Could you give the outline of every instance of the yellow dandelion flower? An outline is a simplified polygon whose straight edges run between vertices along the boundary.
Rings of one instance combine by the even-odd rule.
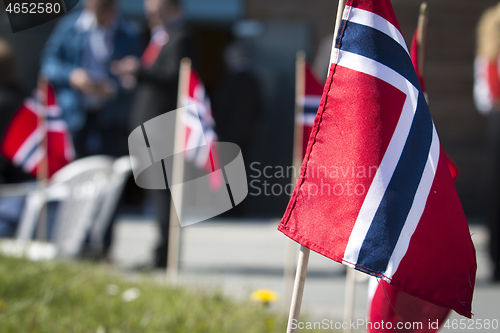
[[[272,290],[270,289],[258,289],[251,294],[251,300],[264,303],[265,304],[276,302],[278,299],[278,294]]]

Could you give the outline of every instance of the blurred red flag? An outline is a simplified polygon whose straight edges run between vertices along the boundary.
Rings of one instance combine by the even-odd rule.
[[[75,154],[72,139],[66,122],[63,118],[62,111],[58,104],[53,87],[45,81],[36,89],[36,96],[27,98],[11,119],[1,144],[1,152],[4,157],[30,174],[36,177],[39,167],[47,155],[48,157],[48,177],[50,177],[57,171],[70,162],[74,160]],[[47,140],[46,149],[43,143],[45,136]]]
[[[209,172],[210,184],[212,188],[217,189],[221,186],[223,181],[219,174],[214,171],[220,168],[220,163],[218,153],[216,148],[212,143],[217,141],[217,136],[215,132],[215,122],[213,118],[210,101],[203,84],[197,73],[192,68],[188,74],[189,86],[185,96],[181,96],[181,102],[183,106],[195,104],[198,115],[189,113],[188,117],[184,118],[183,121],[186,126],[186,147],[197,147],[199,142],[206,140],[209,149],[192,149],[186,150],[186,159],[193,162],[197,166],[204,169]],[[199,126],[195,126],[199,121],[201,124],[202,132],[198,131]]]
[[[316,114],[320,105],[321,98],[323,91],[323,86],[316,77],[308,63],[305,63],[305,75],[301,76],[305,79],[304,86],[304,96],[297,96],[297,100],[296,102],[304,111],[302,116],[296,120],[298,124],[303,126],[303,138],[302,157],[304,157],[312,128]]]

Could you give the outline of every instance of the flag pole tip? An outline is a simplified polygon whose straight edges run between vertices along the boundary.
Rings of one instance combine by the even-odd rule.
[[[190,59],[186,57],[181,60],[181,65],[182,67],[186,66],[187,68],[187,66],[191,66],[191,59]]]
[[[420,7],[420,15],[427,15],[428,13],[428,7],[427,2],[423,2]]]

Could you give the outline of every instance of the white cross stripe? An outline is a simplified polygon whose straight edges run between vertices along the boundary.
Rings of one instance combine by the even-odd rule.
[[[345,264],[353,266],[357,261],[361,247],[388,186],[401,155],[409,133],[418,102],[419,91],[404,77],[387,66],[368,58],[352,53],[344,51],[337,52],[338,58],[338,66],[344,67],[376,77],[390,84],[405,93],[407,97],[404,104],[401,115],[386,152],[369,189],[359,213],[347,245],[344,256]],[[432,148],[423,175],[416,193],[423,198],[427,198],[435,173],[435,168],[427,167],[427,165],[436,165],[439,157],[439,149],[437,156],[433,154],[439,145],[439,141],[437,135],[433,137]],[[413,204],[407,217],[405,231],[409,241],[425,207],[425,202],[416,200]],[[390,278],[397,268],[407,249],[404,239],[399,246],[397,245],[389,264],[390,270],[385,273]]]

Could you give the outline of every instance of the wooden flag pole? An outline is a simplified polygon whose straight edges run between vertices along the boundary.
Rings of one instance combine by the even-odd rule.
[[[330,64],[328,68],[328,73],[329,73],[331,65],[333,61],[333,52],[335,48],[338,31],[339,30],[342,19],[343,12],[346,5],[346,0],[339,0],[338,8],[337,13],[335,26],[334,31],[332,46],[332,50],[330,60]]]
[[[177,186],[171,190],[171,195],[169,227],[169,237],[167,258],[166,279],[167,283],[175,285],[177,281],[180,244],[180,221],[182,217],[183,186]],[[183,154],[179,152],[184,151],[185,140],[186,136],[186,129],[179,114],[177,112],[175,127],[174,152],[178,152],[174,155],[173,161],[172,176],[172,184],[182,184],[184,176],[184,168],[185,160]],[[180,68],[177,108],[181,108],[183,105],[182,101],[183,97],[188,95],[189,89],[189,81],[191,69],[191,60],[187,58],[181,59]],[[177,212],[173,198],[176,198],[175,202],[179,203]]]
[[[355,275],[355,271],[352,267],[347,267],[346,281],[345,288],[344,314],[344,323],[347,323],[347,326],[343,330],[344,333],[351,333],[350,324],[353,318],[354,306],[355,286],[356,286]]]
[[[426,2],[423,2],[420,7],[420,12],[418,22],[417,38],[418,50],[418,67],[419,73],[418,73],[420,77],[424,77],[425,61],[427,43],[428,29],[428,7]]]
[[[302,299],[303,293],[307,270],[308,260],[309,262],[310,249],[302,245],[301,244],[300,250],[297,269],[290,311],[288,324],[287,329],[287,333],[295,333],[297,329],[291,327],[298,327],[292,324],[297,322],[299,318]],[[335,42],[345,6],[347,0],[339,0],[339,2],[335,27],[332,49],[335,47]]]
[[[295,115],[294,138],[293,161],[293,168],[294,172],[291,181],[293,187],[296,184],[300,170],[303,158],[303,132],[304,124],[300,123],[300,121],[304,116],[305,81],[305,67],[306,57],[305,52],[301,50],[296,54],[296,92]],[[283,310],[286,311],[291,301],[291,295],[293,283],[293,273],[295,262],[296,245],[297,243],[289,239],[287,243],[285,264],[284,271],[284,289]]]
[[[302,300],[303,293],[307,271],[308,261],[309,261],[310,249],[302,245],[301,245],[300,249],[297,269],[296,273],[292,299],[287,329],[287,333],[296,333],[297,329],[297,325],[292,325],[297,323],[300,315],[300,311]]]
[[[37,185],[39,193],[41,194],[43,205],[37,226],[36,238],[41,241],[45,241],[48,239],[47,230],[48,216],[47,218],[46,195],[46,191],[48,179],[48,157],[47,130],[46,117],[47,107],[48,85],[47,81],[40,76],[37,83],[36,93],[35,93],[37,113],[37,128],[41,133],[42,138],[40,142],[40,151],[42,156],[37,168]]]

